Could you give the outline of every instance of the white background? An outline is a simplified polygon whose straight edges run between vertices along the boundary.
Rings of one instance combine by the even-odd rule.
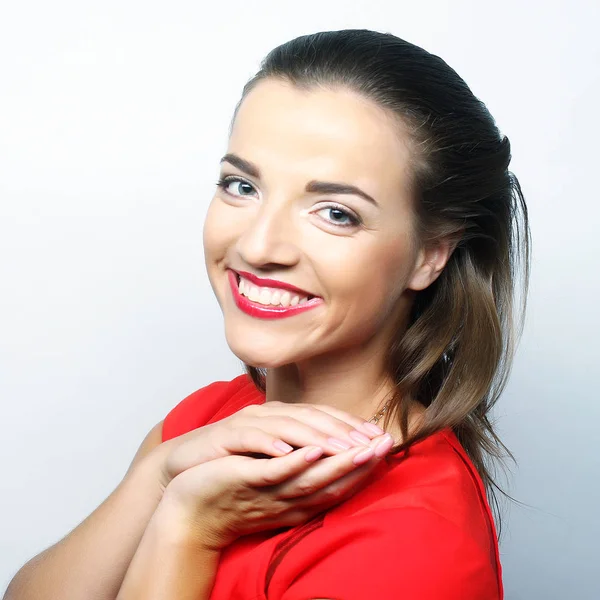
[[[599,491],[598,312],[598,183],[600,12],[593,2],[374,1],[229,2],[211,6],[198,2],[23,0],[0,5],[0,398],[1,402],[0,591],[24,562],[63,536],[95,508],[117,486],[144,434],[186,395],[216,379],[229,379],[242,371],[225,344],[220,313],[204,272],[201,238],[202,220],[213,192],[230,119],[242,87],[269,49],[298,35],[324,30],[358,27],[389,31],[443,57],[484,101],[513,145],[512,168],[520,179],[529,205],[533,238],[533,267],[528,320],[509,386],[498,406],[499,430],[519,461],[508,491],[530,508],[514,507],[507,513],[507,531],[501,546],[507,600],[590,599],[600,597],[597,576],[600,496]]]

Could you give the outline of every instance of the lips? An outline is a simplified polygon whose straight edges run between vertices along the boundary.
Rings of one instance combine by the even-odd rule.
[[[315,296],[306,291],[299,288],[288,283],[266,278],[262,278],[250,273],[243,271],[234,271],[238,275],[260,287],[277,288],[288,291],[292,293],[312,299]]]
[[[269,288],[283,291],[281,298],[286,305],[265,304],[263,298],[263,303],[252,300],[240,293],[239,288],[240,284],[237,272],[228,269],[228,277],[233,297],[237,307],[249,316],[266,319],[277,319],[294,316],[313,309],[323,304],[323,298],[315,297],[295,286],[274,280],[259,278],[251,274],[247,278],[243,272],[239,272],[244,279],[258,286],[260,285],[264,290],[267,283]],[[296,300],[295,305],[290,305],[291,294],[295,294]],[[299,303],[299,296],[303,297]],[[287,300],[283,299],[287,294]]]

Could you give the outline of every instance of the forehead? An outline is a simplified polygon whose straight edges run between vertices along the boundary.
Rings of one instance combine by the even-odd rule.
[[[263,80],[252,89],[240,105],[229,141],[229,150],[256,164],[268,176],[274,174],[297,175],[304,182],[307,178],[332,177],[343,178],[344,182],[365,186],[367,191],[380,196],[391,190],[397,192],[406,187],[409,154],[406,134],[392,115],[371,101],[345,88],[301,90],[289,83],[272,80]]]

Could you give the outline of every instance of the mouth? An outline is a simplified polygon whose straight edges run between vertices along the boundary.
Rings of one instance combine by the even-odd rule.
[[[229,280],[236,305],[244,312],[252,316],[263,318],[278,318],[295,315],[323,304],[323,299],[284,282],[259,278],[249,273],[228,270]]]

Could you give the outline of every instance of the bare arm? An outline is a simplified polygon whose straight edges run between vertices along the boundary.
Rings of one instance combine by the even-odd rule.
[[[13,578],[3,600],[47,600],[59,598],[71,600],[115,600],[130,563],[142,538],[144,531],[161,499],[162,493],[151,464],[151,451],[161,444],[162,420],[147,435],[137,452],[124,478],[108,498],[77,527],[61,540],[27,562]]]
[[[116,600],[208,600],[213,586],[221,551],[206,547],[190,534],[190,524],[176,518],[163,498],[144,533],[143,537],[132,560]]]

